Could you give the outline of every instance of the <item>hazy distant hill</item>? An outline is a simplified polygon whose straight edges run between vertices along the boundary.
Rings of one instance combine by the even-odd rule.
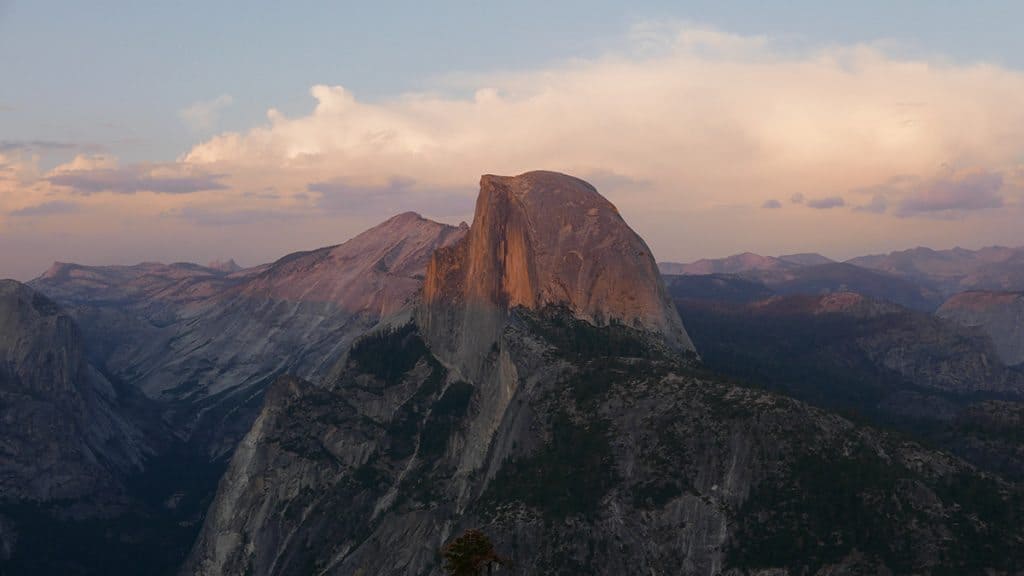
[[[834,263],[835,261],[820,254],[816,253],[800,253],[798,254],[782,255],[778,257],[779,260],[803,266],[813,266]]]
[[[760,282],[729,274],[710,274],[706,275],[665,275],[664,279],[670,295],[674,299],[688,299],[742,303],[760,301],[775,295],[775,292]]]
[[[833,262],[817,254],[804,254],[777,258],[763,257],[748,253],[720,260],[703,260],[688,264],[660,263],[659,268],[664,275],[675,277],[717,275],[717,281],[726,292],[737,287],[735,280],[729,281],[730,287],[724,286],[725,279],[720,276],[726,274],[762,285],[773,293],[814,295],[841,292],[856,292],[873,298],[890,301],[917,310],[932,311],[942,303],[942,297],[938,292],[899,276],[846,263]],[[686,280],[689,285],[695,288],[698,281]]]
[[[942,305],[937,312],[939,316],[965,326],[976,327],[990,337],[1004,362],[1011,365],[1024,365],[1024,292],[1002,292],[968,291],[953,296]]]
[[[881,255],[866,256],[852,259],[849,263],[899,276],[931,288],[948,297],[958,292],[970,290],[1024,291],[1024,248],[1009,248],[996,246],[971,251],[959,248],[948,250],[935,250],[923,247]]]
[[[804,265],[798,261],[788,261],[781,258],[769,257],[748,252],[718,259],[703,259],[690,263],[662,262],[658,264],[660,270],[663,274],[684,275],[730,274],[739,274],[757,271],[762,272],[792,270]]]
[[[340,245],[286,256],[271,264],[233,272],[190,264],[147,264],[125,267],[91,267],[58,263],[31,285],[70,307],[89,338],[90,350],[106,369],[130,386],[163,404],[181,436],[197,440],[215,459],[228,455],[254,419],[266,387],[277,376],[287,372],[305,378],[324,377],[357,336],[399,307],[420,288],[427,262],[435,249],[459,239],[465,230],[426,220],[411,212],[394,217]]]

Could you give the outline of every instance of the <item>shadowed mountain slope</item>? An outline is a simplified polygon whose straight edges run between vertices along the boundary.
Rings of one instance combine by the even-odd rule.
[[[665,288],[648,280],[654,261],[642,255],[584,274],[603,252],[573,254],[584,235],[566,212],[572,200],[597,194],[572,178],[551,173],[528,173],[517,178],[483,179],[476,221],[467,239],[435,255],[416,311],[358,339],[332,384],[318,387],[291,377],[280,378],[268,394],[259,417],[231,461],[185,574],[442,574],[437,550],[465,528],[481,528],[520,573],[813,574],[1013,570],[1022,565],[1019,490],[944,453],[928,450],[786,398],[736,385],[701,369],[683,340],[678,316],[663,311]],[[632,252],[631,232],[606,203],[589,200],[604,236],[624,239]],[[572,279],[594,281],[601,299],[578,297]],[[515,204],[517,197],[546,194],[545,202]],[[533,219],[533,206],[550,206],[543,218]]]

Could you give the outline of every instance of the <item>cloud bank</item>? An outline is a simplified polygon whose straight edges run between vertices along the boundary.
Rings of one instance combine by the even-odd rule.
[[[46,182],[58,187],[65,187],[78,194],[88,195],[105,192],[117,194],[135,194],[139,192],[151,192],[165,194],[187,194],[203,191],[227,189],[219,180],[224,176],[210,173],[187,164],[172,163],[170,164],[147,164],[124,167],[73,169],[60,170],[46,177]]]
[[[1024,73],[986,63],[953,63],[937,57],[902,58],[872,45],[835,46],[799,51],[779,48],[771,38],[740,36],[689,25],[638,26],[631,49],[530,70],[455,75],[438,81],[431,90],[367,102],[343,86],[317,85],[309,90],[315,105],[309,113],[292,117],[270,108],[265,122],[246,131],[221,133],[195,145],[175,161],[119,166],[102,159],[45,172],[26,154],[0,157],[0,211],[10,212],[54,201],[76,202],[109,220],[157,221],[144,233],[172,235],[202,223],[247,240],[243,258],[271,259],[284,250],[279,237],[266,236],[275,221],[298,248],[338,242],[380,219],[409,208],[452,221],[470,217],[476,182],[481,173],[514,174],[533,169],[553,169],[593,180],[647,240],[661,259],[688,259],[751,250],[773,253],[815,250],[839,256],[919,244],[1022,243],[1014,223],[1024,186],[1024,107]],[[229,97],[186,107],[181,116],[195,127],[211,126]],[[66,214],[64,226],[88,228],[81,215]],[[306,223],[303,237],[292,230],[296,217]]]
[[[806,201],[807,206],[814,209],[825,210],[845,206],[845,201],[842,197],[834,196],[816,199],[811,199]]]

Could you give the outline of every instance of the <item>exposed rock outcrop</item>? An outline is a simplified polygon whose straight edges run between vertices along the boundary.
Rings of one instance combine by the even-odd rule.
[[[1005,366],[991,341],[981,333],[943,319],[851,293],[837,293],[820,296],[777,296],[755,302],[732,299],[693,298],[707,291],[674,290],[683,296],[676,301],[707,366],[715,371],[741,378],[820,406],[856,415],[877,425],[896,428],[948,450],[982,468],[1014,480],[1024,480],[1024,451],[1006,447],[1015,443],[1016,434],[1003,425],[984,426],[978,423],[989,417],[998,422],[1007,406],[1024,405],[1024,372]]]
[[[211,269],[220,271],[229,274],[242,270],[243,268],[236,263],[234,259],[229,259],[225,261],[218,260],[212,261],[207,264],[207,267]]]
[[[50,299],[15,281],[0,281],[0,574],[109,574],[150,573],[154,565],[167,564],[165,550],[181,543],[173,539],[179,528],[170,521],[155,520],[137,498],[134,482],[154,452],[159,418],[145,422],[144,400],[108,379],[86,359],[81,335],[72,318]],[[149,536],[162,547],[138,558],[139,542]]]
[[[472,229],[462,242],[436,253],[428,267],[419,319],[435,349],[442,355],[457,355],[470,363],[484,355],[500,334],[505,316],[516,306],[535,311],[550,306],[564,307],[575,317],[599,326],[618,323],[653,334],[673,349],[693,351],[693,346],[666,292],[656,264],[645,242],[626,225],[615,207],[586,182],[560,173],[537,171],[514,177],[482,176]]]
[[[165,405],[179,435],[205,445],[214,459],[228,454],[252,423],[267,385],[284,372],[312,379],[324,379],[355,337],[407,303],[420,287],[427,262],[435,249],[454,243],[466,233],[464,229],[429,221],[413,213],[400,214],[338,246],[287,255],[274,263],[231,273],[191,264],[146,264],[130,267],[92,267],[58,264],[33,284],[71,306],[92,341],[92,351],[112,374]]]
[[[975,327],[991,338],[1001,359],[1008,365],[1024,364],[1024,292],[1002,292],[970,291],[955,295],[944,303],[937,311],[937,315],[964,326]]]
[[[474,226],[467,240],[437,253],[430,266],[422,302],[408,323],[395,322],[355,342],[334,385],[316,386],[290,377],[279,380],[268,394],[259,417],[232,460],[185,571],[189,574],[442,574],[437,552],[444,542],[467,528],[482,528],[522,574],[583,573],[602,575],[664,573],[700,574],[926,573],[1004,570],[1020,562],[1019,494],[1009,485],[982,476],[960,460],[882,434],[792,400],[726,382],[698,369],[676,315],[663,313],[664,289],[647,278],[654,262],[642,259],[620,221],[603,218],[593,190],[560,174],[534,173],[511,179],[484,178]],[[574,207],[613,226],[592,244],[567,212]],[[611,253],[633,258],[598,269],[627,277],[585,271]],[[826,302],[821,313],[859,306],[852,298]],[[542,203],[563,196],[580,202]]]
[[[273,387],[258,421],[235,455],[184,574],[442,574],[437,552],[446,541],[469,527],[483,530],[521,574],[580,573],[603,575],[658,573],[715,575],[844,573],[866,564],[875,572],[938,574],[949,568],[972,573],[1019,563],[1016,492],[948,455],[894,439],[792,400],[698,375],[676,359],[659,355],[639,333],[625,328],[600,329],[578,320],[518,310],[498,343],[521,379],[490,438],[479,436],[480,422],[489,421],[490,384],[458,380],[430,354],[413,325],[368,339],[352,351],[345,374],[333,389],[284,378]],[[485,459],[467,458],[481,442],[487,447]],[[618,342],[599,351],[587,342]]]
[[[48,298],[15,281],[3,280],[0,284],[0,502],[75,500],[89,497],[99,500],[117,498],[119,477],[138,468],[146,448],[140,431],[119,414],[117,393],[109,381],[86,360],[78,331],[72,319]]]

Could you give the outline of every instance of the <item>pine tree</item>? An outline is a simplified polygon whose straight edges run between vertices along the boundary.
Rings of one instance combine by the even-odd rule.
[[[485,534],[478,530],[467,530],[464,534],[448,543],[442,550],[442,554],[445,560],[445,570],[452,576],[482,576],[485,567],[489,575],[494,565],[504,566],[509,564],[508,560],[501,557],[497,554],[492,543]]]

